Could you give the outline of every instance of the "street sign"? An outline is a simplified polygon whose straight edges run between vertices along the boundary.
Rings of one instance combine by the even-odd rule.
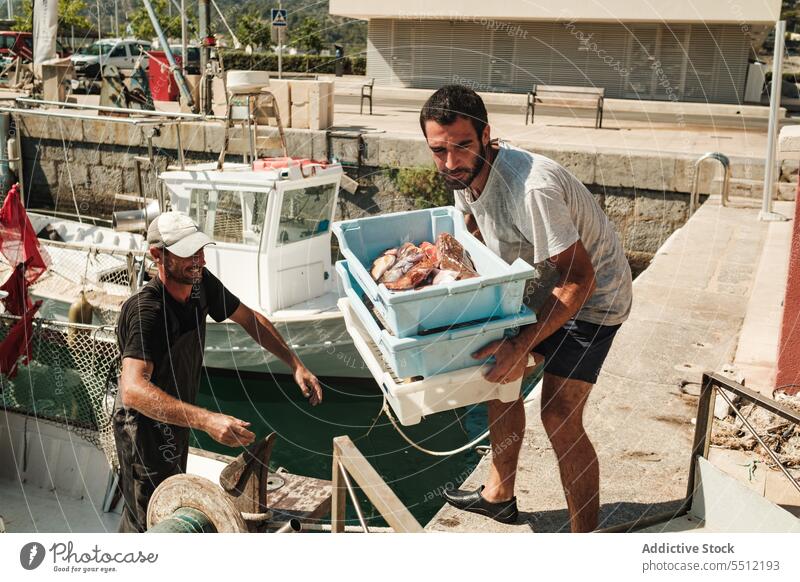
[[[271,9],[271,19],[273,27],[287,27],[287,9]]]

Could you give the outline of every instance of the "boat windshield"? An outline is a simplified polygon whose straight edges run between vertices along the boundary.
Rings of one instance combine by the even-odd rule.
[[[258,245],[263,227],[265,217],[268,193],[233,190],[216,190],[195,189],[191,190],[190,216],[197,222],[201,229],[215,241],[252,245]]]
[[[317,186],[284,191],[276,243],[280,246],[322,235],[328,232],[330,228],[330,220],[333,213],[333,205],[336,198],[336,184],[325,184]]]

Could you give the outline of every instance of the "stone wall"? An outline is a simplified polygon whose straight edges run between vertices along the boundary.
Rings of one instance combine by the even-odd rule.
[[[148,155],[144,133],[148,128],[95,119],[69,120],[25,116],[20,119],[24,174],[29,206],[51,208],[72,213],[77,205],[79,212],[109,218],[111,211],[138,207],[137,202],[116,198],[117,194],[137,193],[134,157]],[[644,261],[688,218],[688,200],[694,176],[694,156],[609,150],[601,152],[578,148],[534,148],[533,144],[518,143],[560,162],[587,184],[618,230],[628,251],[642,254]],[[431,157],[423,139],[366,133],[361,140],[338,133],[328,137],[324,131],[286,130],[287,144],[292,155],[320,159],[333,155],[344,163],[353,177],[360,157],[361,166],[358,175],[361,186],[354,196],[343,191],[339,207],[339,218],[412,209],[415,202],[399,194],[391,178],[391,168],[432,166]],[[178,134],[188,163],[216,160],[223,138],[221,122],[193,122],[164,126],[153,140],[159,170],[177,164]],[[763,165],[753,158],[733,158],[732,162],[734,179],[755,181],[763,177]],[[713,164],[702,167],[699,190],[705,194],[719,192],[719,171]],[[145,170],[142,177],[148,196],[152,196],[150,175]],[[240,161],[241,155],[233,145],[228,161]],[[262,128],[262,135],[275,135],[274,128]]]

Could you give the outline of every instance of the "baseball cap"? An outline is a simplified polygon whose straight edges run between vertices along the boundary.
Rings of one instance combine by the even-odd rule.
[[[147,235],[147,241],[149,245],[164,248],[171,253],[183,258],[190,257],[207,245],[215,243],[206,234],[202,232],[194,221],[187,214],[173,211],[160,214],[149,224]]]

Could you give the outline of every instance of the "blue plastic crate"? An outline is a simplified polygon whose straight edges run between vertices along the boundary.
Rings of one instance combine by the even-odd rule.
[[[341,252],[349,262],[351,272],[396,337],[401,338],[417,335],[426,331],[456,324],[518,315],[521,309],[526,279],[534,277],[534,269],[521,258],[509,265],[468,232],[462,214],[453,207],[442,207],[433,209],[405,212],[337,222],[333,224],[333,232],[337,236]],[[417,290],[393,292],[373,280],[370,274],[372,262],[388,248],[397,247],[406,242],[420,243],[427,240],[433,243],[442,231],[453,235],[469,253],[480,276],[475,278],[427,287]]]
[[[378,347],[384,359],[399,378],[418,376],[428,377],[484,364],[489,358],[481,360],[473,358],[471,354],[492,341],[503,338],[506,333],[515,333],[518,327],[536,322],[536,315],[524,305],[514,315],[450,329],[428,335],[398,338],[379,326],[362,299],[363,289],[354,278],[346,261],[339,261],[336,265],[337,276],[354,311],[372,340]]]

